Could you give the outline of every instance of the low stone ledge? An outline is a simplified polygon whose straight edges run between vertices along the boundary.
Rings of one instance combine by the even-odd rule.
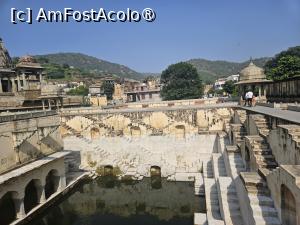
[[[53,205],[62,198],[67,195],[73,192],[71,190],[75,190],[78,185],[83,184],[81,183],[90,179],[89,172],[85,172],[85,173],[76,178],[76,179],[67,185],[64,189],[60,191],[55,193],[47,199],[45,203],[41,204],[38,205],[34,208],[23,218],[17,220],[11,223],[10,225],[23,225],[27,224],[38,215],[40,214]]]
[[[288,110],[300,112],[300,105],[288,105],[287,108]]]
[[[16,169],[6,173],[0,176],[0,185],[1,185],[7,182],[12,179],[16,178],[25,174],[35,169],[37,169],[41,167],[46,164],[47,164],[56,160],[64,157],[70,153],[70,151],[59,151],[61,152],[57,152],[45,157],[37,160],[31,163],[25,165]]]
[[[281,165],[280,168],[284,171],[290,176],[291,176],[294,181],[299,188],[300,188],[300,165]]]

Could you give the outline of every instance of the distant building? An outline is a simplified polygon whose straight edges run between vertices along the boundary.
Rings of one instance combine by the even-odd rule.
[[[48,109],[61,107],[65,98],[67,105],[78,105],[82,103],[69,98],[67,100],[64,94],[62,88],[55,84],[50,84],[46,82],[44,78],[45,76],[44,69],[33,57],[28,55],[21,57],[14,67],[10,56],[3,43],[2,39],[0,37],[0,110],[8,110],[24,107],[32,109],[41,108]]]
[[[89,86],[89,93],[91,96],[104,95],[104,90],[100,87],[102,87],[102,84],[97,83],[99,84],[94,84]]]
[[[235,74],[237,75],[231,75],[226,78],[226,81],[230,81],[237,82],[239,81],[239,74]]]
[[[225,78],[220,78],[216,80],[213,86],[215,90],[223,90],[223,87],[226,81],[233,81],[235,83],[239,81],[239,74],[235,75],[231,75]]]
[[[160,94],[160,87],[151,86],[153,87],[151,89],[146,83],[142,83],[140,84],[135,86],[134,90],[126,92],[125,93],[127,96],[127,102],[137,102],[156,101],[161,101]]]
[[[222,90],[225,83],[226,82],[226,78],[219,78],[219,79],[215,81],[214,85],[213,85],[215,90]]]

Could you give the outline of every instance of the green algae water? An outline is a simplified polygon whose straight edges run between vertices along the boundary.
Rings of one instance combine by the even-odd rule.
[[[85,184],[74,190],[72,194],[64,199],[55,206],[49,208],[42,214],[29,223],[33,225],[128,225],[193,225],[193,218],[194,212],[204,212],[205,201],[194,195],[194,186],[193,182],[170,182],[160,178],[155,179],[145,178],[140,181],[119,181],[112,177],[102,177]]]

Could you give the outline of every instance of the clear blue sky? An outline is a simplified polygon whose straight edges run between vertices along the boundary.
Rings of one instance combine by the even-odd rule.
[[[20,56],[26,54],[41,54],[61,52],[79,52],[128,66],[140,72],[160,72],[172,63],[194,58],[217,59],[235,61],[243,61],[253,57],[272,56],[280,51],[292,46],[300,45],[300,0],[177,0],[32,0],[0,0],[0,35],[4,40],[7,48],[12,56]],[[148,7],[152,8],[156,11],[157,17],[154,23],[74,23],[47,23],[21,24],[13,25],[10,21],[10,7],[21,9],[29,7],[36,11],[41,7],[50,10],[60,10],[66,7],[81,10],[97,9],[103,7],[109,10],[132,9],[142,9]]]

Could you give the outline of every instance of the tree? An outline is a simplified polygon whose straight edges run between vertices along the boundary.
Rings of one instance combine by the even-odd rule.
[[[237,96],[238,94],[237,86],[233,83],[235,82],[231,80],[227,81],[226,81],[223,87],[223,90],[227,93],[234,96]]]
[[[161,96],[163,100],[174,100],[187,99],[200,98],[203,93],[203,87],[202,82],[197,71],[195,67],[190,64],[183,62],[181,62],[176,64],[170,65],[166,70],[162,72],[161,78],[161,82],[163,86],[161,92]]]
[[[290,48],[286,51],[284,51],[278,54],[272,59],[266,63],[265,68],[266,74],[269,79],[278,80],[282,80],[296,76],[300,75],[300,46]]]
[[[66,94],[71,95],[80,95],[85,96],[87,95],[89,91],[88,88],[87,88],[84,86],[80,86],[74,89],[72,89]]]
[[[104,93],[107,97],[108,100],[112,100],[112,98],[114,91],[114,84],[110,82],[104,82],[101,87],[101,88],[104,92]]]

